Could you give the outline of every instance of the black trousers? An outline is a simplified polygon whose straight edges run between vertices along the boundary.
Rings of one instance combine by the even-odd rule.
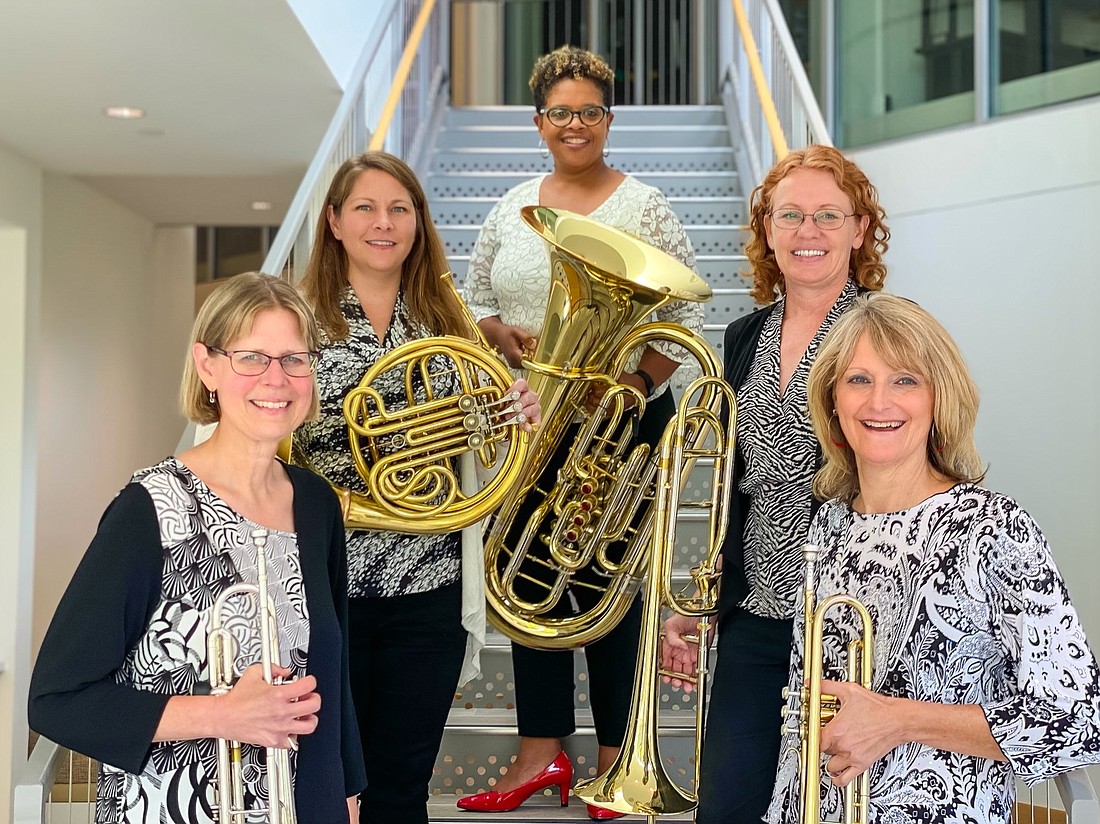
[[[466,645],[466,633],[461,624],[461,583],[456,583],[437,590],[406,596],[349,599],[349,633],[351,685],[363,747],[368,785],[361,795],[360,820],[404,824],[426,824],[428,789],[449,709],[453,700]]]
[[[763,618],[738,609],[724,619],[719,628],[717,659],[714,669],[701,765],[700,804],[696,814],[696,824],[759,824],[770,802],[779,759],[782,698],[781,694],[789,679],[793,621]]]
[[[574,652],[534,650],[513,642],[512,648],[518,731],[521,736],[562,738],[575,732],[574,693]],[[587,688],[598,742],[601,746],[620,747],[624,737],[634,677],[642,613],[641,600],[639,596],[616,627],[603,638],[584,647],[588,676]],[[667,392],[651,401],[638,425],[636,441],[656,445],[674,411],[671,393]],[[543,475],[550,483],[567,456],[574,437],[566,435],[560,448]],[[585,589],[577,588],[575,601],[581,610],[588,607]]]

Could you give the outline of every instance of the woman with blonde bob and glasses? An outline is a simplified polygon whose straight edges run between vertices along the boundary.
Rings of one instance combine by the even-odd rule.
[[[807,541],[819,548],[815,586],[816,603],[838,592],[852,595],[869,609],[874,635],[872,690],[844,680],[848,643],[862,633],[855,611],[838,607],[825,615],[823,639],[824,692],[839,697],[839,712],[821,731],[821,750],[826,757],[820,789],[823,815],[835,819],[843,802],[841,789],[869,769],[870,791],[869,822],[1010,822],[1017,778],[1029,785],[1100,760],[1100,688],[1097,665],[1047,542],[1035,521],[1011,497],[980,486],[985,471],[973,440],[979,393],[948,331],[915,303],[888,294],[862,296],[826,337],[809,377],[810,414],[826,460],[814,482],[815,494],[826,500],[813,520]],[[768,822],[794,822],[800,819],[798,733],[794,728],[785,737]],[[803,623],[801,610],[795,618],[789,688],[796,719],[803,674]]]
[[[240,777],[247,811],[267,807],[266,748],[288,749],[298,823],[358,822],[355,797],[367,781],[349,683],[344,535],[337,498],[320,477],[275,459],[279,442],[319,410],[314,374],[320,335],[309,308],[290,284],[258,273],[230,278],[203,303],[193,328],[181,389],[182,410],[196,424],[219,424],[205,442],[136,473],[109,506],[58,607],[42,645],[30,684],[29,719],[31,727],[66,747],[101,761],[96,802],[96,822],[207,824],[217,821],[217,738],[241,742]],[[235,642],[231,690],[212,695],[208,639],[218,598],[232,587],[258,583],[256,531],[266,531],[266,580],[277,621],[278,654],[271,671],[288,682],[272,685],[263,680],[255,597],[229,596],[217,615]]]

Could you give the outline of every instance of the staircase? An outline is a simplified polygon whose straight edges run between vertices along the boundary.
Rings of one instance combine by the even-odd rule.
[[[724,327],[752,307],[744,279],[745,197],[737,172],[723,108],[717,106],[687,107],[617,106],[610,134],[609,164],[663,190],[686,227],[696,253],[699,272],[711,285],[716,297],[706,305],[705,337],[720,351]],[[540,156],[530,107],[482,107],[450,110],[437,142],[426,184],[431,211],[446,246],[452,270],[461,283],[481,224],[491,207],[512,186],[551,169],[551,161]],[[575,797],[564,810],[551,790],[508,815],[462,812],[455,807],[456,797],[491,789],[493,781],[507,770],[517,744],[509,641],[491,630],[482,658],[482,678],[458,688],[431,786],[429,812],[432,822],[542,822],[587,819],[583,805]],[[694,773],[694,700],[666,687],[661,692],[661,755],[668,773],[683,786],[691,785]],[[565,743],[579,778],[595,777],[596,741],[588,703],[583,653],[576,653],[577,732]],[[677,567],[682,581],[703,552],[705,524],[685,513],[681,522]],[[666,821],[691,821],[670,816]]]

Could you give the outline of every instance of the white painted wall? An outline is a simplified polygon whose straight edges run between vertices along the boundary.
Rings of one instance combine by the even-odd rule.
[[[159,229],[74,178],[48,173],[44,177],[43,274],[40,369],[37,542],[33,638],[36,649],[71,574],[94,532],[104,508],[136,469],[149,465],[173,452],[185,422],[178,410],[178,390],[189,329],[193,318],[193,242],[187,229]]]
[[[25,761],[27,741],[26,698],[29,675],[34,558],[34,519],[37,431],[36,422],[36,369],[39,289],[41,270],[42,172],[36,166],[0,146],[0,303],[0,348],[17,356],[0,359],[0,383],[5,393],[0,408],[0,543],[0,661],[5,669],[0,675],[0,824],[10,822],[13,779]]]
[[[176,400],[187,336],[193,316],[194,236],[189,228],[157,228],[73,178],[49,173],[0,145],[0,348],[21,354],[15,358],[0,358],[0,384],[5,390],[0,409],[0,639],[0,824],[11,822],[12,783],[25,764],[27,743],[26,696],[33,656],[64,587],[95,530],[102,511],[133,471],[171,453],[184,426]]]
[[[381,0],[324,0],[287,0],[288,4],[314,43],[320,55],[341,87],[346,87],[353,69],[376,23],[384,4]]]
[[[850,152],[879,189],[893,236],[887,258],[890,268],[888,290],[918,300],[945,324],[963,349],[982,393],[977,442],[989,467],[988,486],[1010,493],[1034,516],[1045,531],[1096,652],[1100,653],[1100,528],[1100,157],[1094,139],[1100,131],[1100,97],[1087,101],[996,120],[981,126],[942,132]]]

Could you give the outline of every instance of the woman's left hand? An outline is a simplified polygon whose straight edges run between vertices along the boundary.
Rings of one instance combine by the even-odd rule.
[[[517,393],[522,413],[526,416],[526,420],[520,424],[520,428],[528,432],[533,432],[535,427],[541,422],[541,408],[538,397],[529,387],[525,379],[521,378],[513,383],[507,391]]]
[[[875,762],[902,743],[900,717],[902,699],[891,698],[872,692],[853,682],[838,682],[825,679],[822,683],[822,692],[837,696],[841,707],[832,720],[822,728],[820,743],[822,752],[831,756],[826,764],[829,775],[836,786],[843,787],[864,772]]]
[[[347,802],[349,817],[349,824],[359,824],[359,815],[358,796],[347,797]]]

